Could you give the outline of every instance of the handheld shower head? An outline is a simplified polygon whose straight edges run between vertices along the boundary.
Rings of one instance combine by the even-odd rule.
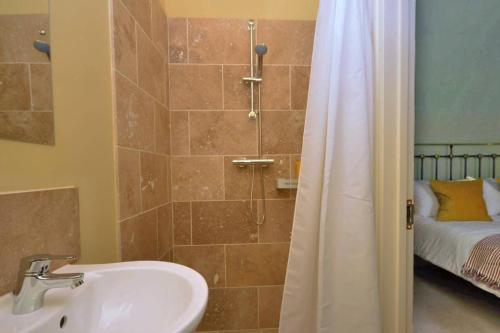
[[[258,57],[257,66],[257,77],[262,77],[263,63],[263,56],[267,53],[268,49],[267,45],[263,44],[257,44],[255,47],[255,51]]]
[[[262,56],[266,54],[268,50],[268,49],[267,45],[263,44],[257,44],[255,47],[255,51],[258,56]]]
[[[34,48],[40,52],[45,53],[49,59],[50,61],[51,57],[50,46],[49,44],[45,42],[40,40],[36,40],[33,44]]]

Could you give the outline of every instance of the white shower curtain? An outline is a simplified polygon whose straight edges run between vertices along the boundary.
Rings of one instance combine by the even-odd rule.
[[[321,0],[317,22],[302,155],[302,165],[297,196],[290,254],[284,292],[280,323],[280,333],[362,333],[381,332],[380,323],[375,236],[373,151],[374,81],[373,49],[371,29],[372,14],[369,0]]]

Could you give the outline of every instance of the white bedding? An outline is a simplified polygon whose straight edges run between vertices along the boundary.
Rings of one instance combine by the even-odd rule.
[[[436,222],[432,217],[415,216],[415,240],[414,244],[415,250],[415,254],[428,261],[448,271],[469,281],[479,287],[499,297],[500,297],[500,291],[492,289],[483,284],[464,277],[461,273],[461,269],[463,265],[467,260],[472,249],[477,242],[488,236],[495,234],[500,234],[500,215],[492,217],[494,222]]]

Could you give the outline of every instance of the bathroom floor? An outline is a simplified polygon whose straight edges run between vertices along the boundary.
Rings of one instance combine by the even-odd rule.
[[[495,296],[483,291],[464,280],[435,266],[428,265],[415,268],[414,293],[414,333],[421,333],[479,333],[500,332],[500,299]]]

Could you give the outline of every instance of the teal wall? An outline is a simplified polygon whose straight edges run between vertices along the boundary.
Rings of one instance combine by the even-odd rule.
[[[416,142],[458,142],[462,143],[479,142],[500,142],[500,0],[417,0],[416,57]]]

